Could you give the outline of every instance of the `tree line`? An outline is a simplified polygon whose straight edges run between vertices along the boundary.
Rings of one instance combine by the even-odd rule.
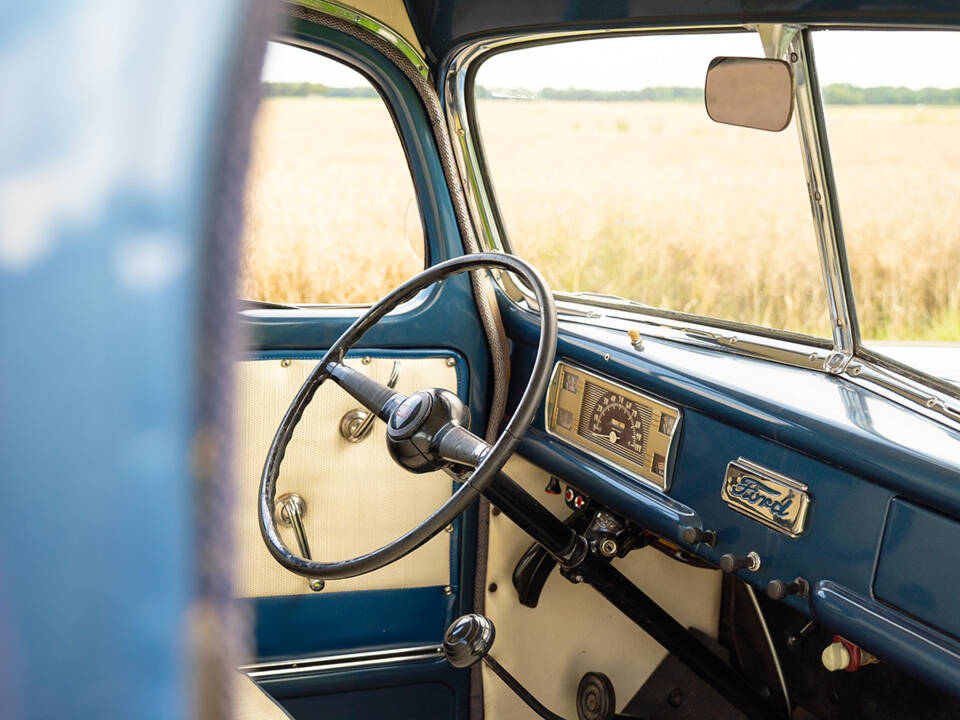
[[[264,96],[271,97],[304,97],[313,96],[343,98],[374,98],[378,96],[373,87],[353,87],[347,88],[326,86],[322,84],[303,82],[262,82]]]
[[[645,88],[640,90],[600,90],[576,88],[561,89],[548,87],[537,91],[522,89],[499,89],[476,86],[476,98],[487,99],[631,102],[703,102],[703,89],[698,87],[665,86]],[[960,105],[960,88],[924,88],[916,90],[903,87],[862,87],[846,84],[832,84],[823,89],[824,103],[835,105]],[[264,95],[270,97],[295,97],[374,98],[379,96],[372,87],[333,87],[308,82],[263,82]]]

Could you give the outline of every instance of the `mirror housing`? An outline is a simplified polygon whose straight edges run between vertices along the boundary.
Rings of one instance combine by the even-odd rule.
[[[775,132],[782,131],[790,124],[794,102],[794,88],[792,70],[788,63],[779,59],[732,57],[716,57],[710,63],[706,75],[704,96],[707,114],[715,122]]]

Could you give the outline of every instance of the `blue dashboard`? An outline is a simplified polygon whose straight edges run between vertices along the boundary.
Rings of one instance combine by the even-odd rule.
[[[831,375],[645,336],[642,351],[635,350],[626,333],[567,318],[562,322],[557,358],[678,406],[684,412],[667,492],[660,490],[548,433],[543,411],[521,446],[522,455],[610,508],[710,563],[718,564],[723,553],[742,557],[754,551],[762,561],[758,570],[738,569],[738,577],[763,590],[770,581],[803,578],[811,585],[808,596],[789,595],[784,602],[881,657],[897,662],[927,681],[955,693],[960,691],[960,612],[960,570],[944,556],[960,539],[960,434],[893,401]],[[807,485],[810,505],[804,531],[794,539],[735,511],[720,495],[727,465],[740,457]],[[514,341],[513,390],[520,390],[532,361],[537,330],[534,316],[506,300],[501,305],[508,333]],[[716,546],[684,544],[682,529],[689,526],[716,531]]]

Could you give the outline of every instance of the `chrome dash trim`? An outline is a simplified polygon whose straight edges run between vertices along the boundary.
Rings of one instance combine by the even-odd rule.
[[[673,462],[684,417],[684,413],[681,408],[670,402],[578,365],[561,360],[555,363],[544,402],[544,428],[547,434],[571,446],[608,467],[662,493],[669,493],[671,485]],[[557,386],[560,372],[565,367],[621,389],[628,393],[661,405],[676,413],[674,424],[665,456],[662,483],[654,481],[635,472],[592,450],[587,446],[555,432],[550,428],[551,422],[550,414],[556,403],[551,403],[551,397]]]
[[[424,78],[429,77],[429,67],[426,61],[414,47],[398,32],[374,17],[353,8],[331,0],[289,0],[294,4],[346,21],[372,32],[396,47],[411,63]]]
[[[256,663],[241,666],[237,669],[254,679],[272,677],[288,677],[324,671],[437,659],[443,657],[443,649],[441,645],[424,645],[411,647],[355,653],[301,658],[279,661]]]
[[[836,374],[842,373],[855,351],[856,341],[851,310],[851,300],[848,296],[844,279],[842,243],[838,211],[834,203],[835,191],[830,184],[830,161],[825,139],[825,128],[817,111],[819,100],[807,46],[805,30],[794,35],[788,48],[790,64],[794,70],[797,125],[812,212],[820,254],[826,293],[831,315],[831,328],[837,355],[831,361],[827,371]]]

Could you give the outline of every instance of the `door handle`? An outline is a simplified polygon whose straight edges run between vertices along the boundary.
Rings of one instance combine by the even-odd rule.
[[[312,559],[310,550],[303,524],[303,518],[306,513],[306,503],[300,495],[291,492],[280,495],[277,499],[275,515],[278,523],[286,527],[292,527],[300,550],[301,557],[308,560]],[[318,592],[322,590],[325,584],[323,580],[318,578],[308,578],[308,584],[311,590]]]
[[[340,433],[348,442],[359,443],[368,436],[371,431],[376,415],[364,409],[357,408],[349,411],[343,416],[340,422]],[[386,386],[394,390],[399,379],[401,362],[395,360]]]

